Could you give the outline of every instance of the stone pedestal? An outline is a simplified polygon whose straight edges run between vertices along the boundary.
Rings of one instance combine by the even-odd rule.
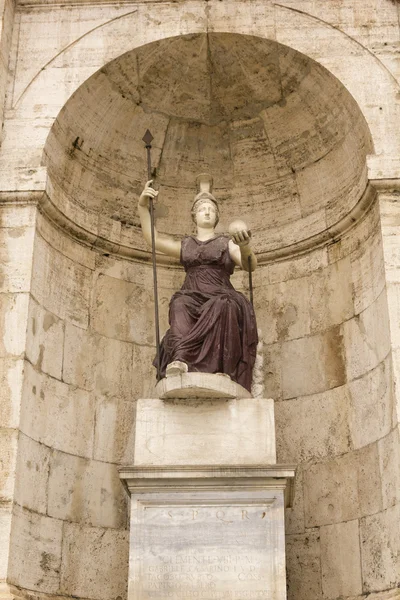
[[[276,465],[274,407],[272,399],[228,398],[226,382],[220,376],[209,376],[211,380],[195,382],[203,395],[214,377],[215,385],[211,397],[196,398],[195,384],[184,399],[182,389],[176,398],[139,399],[137,405],[135,452],[135,465],[120,469],[120,476],[131,494],[129,600],[214,600],[284,600],[286,595],[284,528],[284,506],[290,504],[294,466]],[[186,374],[185,385],[186,390],[191,374]]]

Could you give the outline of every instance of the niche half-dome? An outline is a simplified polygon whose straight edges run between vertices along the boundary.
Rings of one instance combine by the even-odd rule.
[[[102,237],[119,247],[144,250],[136,208],[138,195],[146,179],[146,158],[142,137],[146,129],[150,129],[154,137],[152,157],[161,205],[158,229],[175,234],[191,233],[190,207],[195,193],[195,180],[198,173],[208,171],[214,176],[214,193],[220,202],[222,216],[219,228],[224,231],[232,218],[243,217],[253,231],[257,251],[266,254],[317,236],[344,218],[359,201],[366,187],[366,155],[372,151],[368,128],[357,104],[341,83],[320,65],[298,52],[269,40],[236,34],[212,33],[170,38],[132,50],[108,64],[84,83],[61,110],[46,143],[44,160],[49,172],[49,196],[58,209],[85,234]]]

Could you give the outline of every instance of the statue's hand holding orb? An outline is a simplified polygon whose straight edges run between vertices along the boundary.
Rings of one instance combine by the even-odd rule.
[[[146,182],[145,187],[140,196],[139,201],[139,206],[148,206],[149,200],[151,197],[154,200],[158,195],[160,193],[150,186],[153,182],[153,180],[150,180]]]
[[[241,220],[234,220],[229,226],[228,230],[230,235],[233,242],[239,246],[244,246],[250,243],[251,231],[249,231],[245,222]]]

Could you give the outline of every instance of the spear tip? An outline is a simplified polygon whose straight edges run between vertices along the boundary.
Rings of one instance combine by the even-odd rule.
[[[145,142],[146,146],[149,146],[154,138],[151,133],[149,129],[147,129],[144,136],[143,136],[142,140]]]

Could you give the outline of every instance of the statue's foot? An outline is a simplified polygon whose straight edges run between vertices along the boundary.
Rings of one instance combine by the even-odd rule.
[[[172,377],[176,376],[181,375],[188,372],[188,365],[185,363],[181,361],[177,360],[172,362],[167,365],[166,370],[166,377]]]

